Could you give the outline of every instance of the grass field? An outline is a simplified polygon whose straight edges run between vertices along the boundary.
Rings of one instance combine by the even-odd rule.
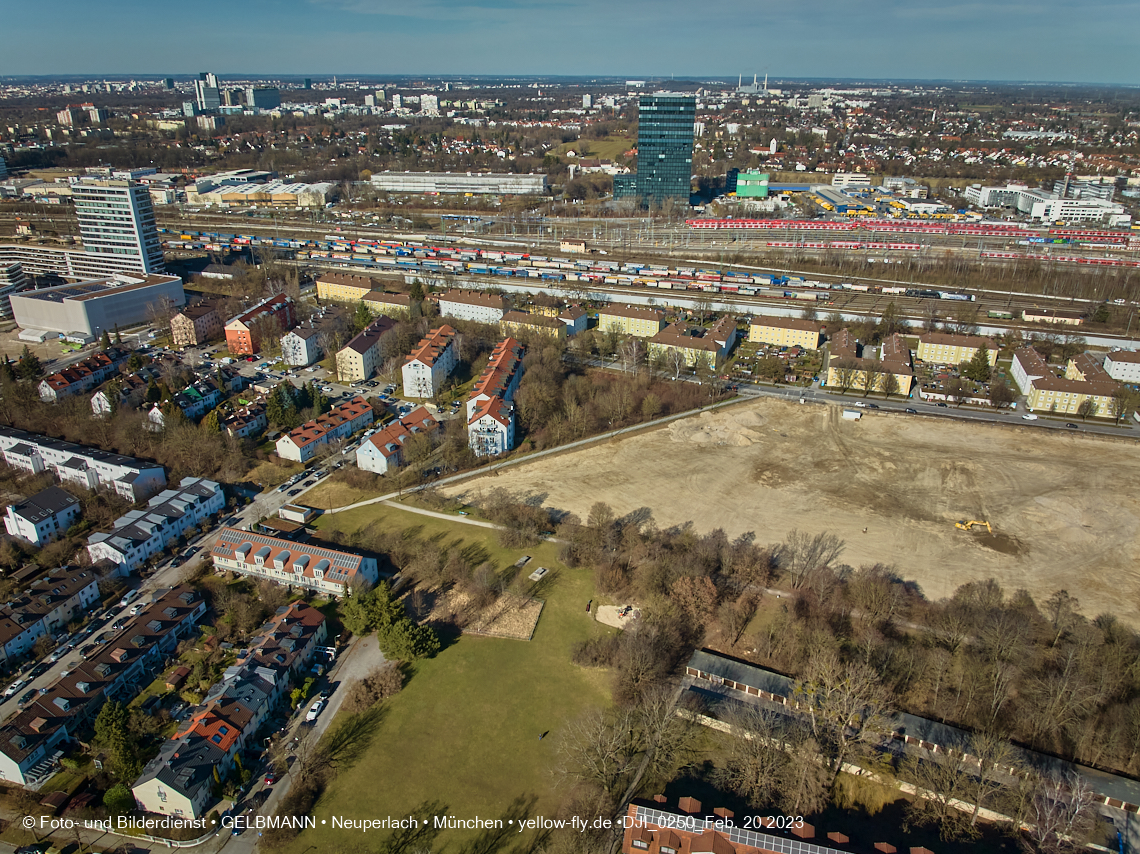
[[[636,146],[636,138],[632,136],[611,136],[600,139],[578,140],[562,144],[553,152],[556,156],[563,157],[567,151],[574,150],[579,157],[595,158],[606,160],[615,160],[621,156],[627,151]]]
[[[319,825],[320,819],[336,815],[355,818],[408,815],[423,804],[434,804],[431,814],[447,813],[461,818],[502,816],[522,799],[529,815],[552,815],[560,799],[550,770],[557,761],[563,726],[587,708],[609,703],[609,691],[605,673],[580,669],[568,661],[573,644],[607,629],[593,621],[584,608],[594,594],[592,577],[586,572],[568,570],[556,561],[556,545],[548,543],[523,551],[503,549],[488,530],[376,506],[323,518],[319,526],[350,531],[361,525],[405,528],[410,534],[482,552],[500,567],[508,567],[524,553],[552,571],[536,594],[547,601],[532,642],[462,636],[433,659],[418,663],[405,689],[387,704],[381,725],[363,758],[334,781],[314,810],[319,828],[305,832],[290,845],[290,854],[300,854],[314,844],[320,851],[361,844],[360,832]],[[445,831],[439,842],[460,843],[473,839],[478,831]]]

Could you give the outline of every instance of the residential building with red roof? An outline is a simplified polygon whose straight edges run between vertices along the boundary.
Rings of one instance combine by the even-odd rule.
[[[343,597],[363,585],[374,585],[378,579],[377,559],[312,543],[301,543],[228,527],[221,529],[211,553],[216,567],[259,579],[265,579],[297,589],[302,589],[332,597]]]
[[[97,353],[42,380],[37,388],[41,401],[54,403],[65,397],[87,392],[114,376],[119,366],[126,358],[126,353],[115,349],[104,352]]]
[[[426,398],[433,398],[441,387],[444,380],[451,374],[458,362],[457,332],[452,326],[444,325],[433,330],[418,343],[416,347],[409,355],[402,368],[403,391],[405,397]]]
[[[292,299],[284,294],[277,294],[258,303],[249,309],[228,321],[225,325],[225,335],[229,353],[236,355],[251,355],[261,350],[262,319],[269,318],[275,320],[281,332],[286,332],[296,324],[295,307]]]
[[[468,433],[470,446],[478,456],[491,456],[504,453],[514,447],[516,435],[516,420],[513,399],[523,372],[522,360],[525,348],[513,338],[506,338],[496,346],[485,369],[477,381],[467,402]]]
[[[364,398],[358,395],[335,407],[329,412],[299,426],[277,440],[276,445],[277,454],[282,458],[304,463],[311,459],[328,443],[349,436],[374,422],[374,411]]]
[[[404,446],[413,436],[426,435],[435,438],[441,431],[441,424],[425,407],[419,406],[408,414],[365,439],[356,452],[356,462],[359,469],[381,474],[404,464]]]

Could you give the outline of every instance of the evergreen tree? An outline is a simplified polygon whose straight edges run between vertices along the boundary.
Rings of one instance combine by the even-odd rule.
[[[127,360],[127,367],[129,371],[133,373],[139,371],[144,366],[145,362],[141,354],[133,352]]]
[[[0,363],[0,382],[7,384],[17,382],[17,376],[15,366],[6,354],[2,363]]]
[[[359,333],[365,329],[373,320],[373,316],[367,305],[362,300],[357,306],[352,319],[352,329],[354,335]]]
[[[21,379],[28,380],[32,380],[38,378],[43,372],[43,368],[39,359],[26,344],[23,349],[19,360],[16,367],[16,372]]]
[[[122,336],[116,323],[115,330],[115,342],[116,346],[123,346]]]
[[[412,303],[421,303],[425,296],[424,288],[421,282],[417,278],[412,284],[409,293],[410,299]]]
[[[108,331],[104,329],[100,341],[100,348],[105,351],[109,349],[112,345],[111,337]]]
[[[992,372],[989,360],[989,350],[983,345],[976,350],[974,356],[964,364],[962,371],[963,375],[977,382],[985,382],[989,380]]]
[[[152,378],[148,384],[144,398],[147,403],[158,403],[162,398],[162,394],[157,383]]]
[[[217,408],[209,412],[203,420],[202,425],[203,429],[209,433],[221,433],[221,428],[220,417]]]

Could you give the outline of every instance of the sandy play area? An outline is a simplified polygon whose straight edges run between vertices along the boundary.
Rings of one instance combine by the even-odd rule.
[[[619,516],[647,507],[660,528],[691,523],[701,532],[722,526],[730,536],[754,530],[760,542],[779,542],[790,529],[834,531],[847,542],[841,561],[856,566],[877,561],[894,565],[903,577],[917,581],[929,598],[941,598],[966,581],[993,576],[1008,588],[1027,587],[1040,603],[1059,587],[1078,597],[1087,616],[1107,611],[1140,626],[1140,448],[1131,442],[1022,427],[965,424],[939,419],[870,412],[859,422],[841,421],[838,408],[762,400],[676,421],[660,429],[504,470],[497,476],[472,480],[449,491],[470,497],[500,486],[520,495],[541,496],[545,506],[575,513],[584,519],[594,501],[607,501]],[[952,523],[965,519],[989,520],[994,534],[958,531]]]

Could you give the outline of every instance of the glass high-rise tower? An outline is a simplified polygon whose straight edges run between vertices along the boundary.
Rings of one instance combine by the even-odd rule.
[[[98,179],[84,178],[73,185],[72,192],[81,238],[85,252],[90,258],[104,260],[110,268],[149,274],[163,271],[163,251],[159,239],[151,197],[146,186],[127,180]]]
[[[646,202],[660,203],[666,199],[680,199],[687,203],[690,195],[695,115],[695,96],[677,93],[661,93],[642,95],[639,102],[638,148],[637,174],[615,177],[614,188],[615,198],[635,196]]]

